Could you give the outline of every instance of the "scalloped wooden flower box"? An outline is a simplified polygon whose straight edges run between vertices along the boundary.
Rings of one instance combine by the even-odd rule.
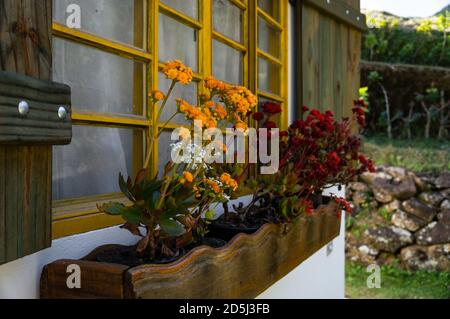
[[[165,265],[144,265],[132,268],[122,265],[101,263],[94,260],[100,251],[111,248],[111,245],[98,248],[81,260],[59,260],[45,266],[41,278],[41,298],[149,298],[199,299],[214,298],[222,299],[235,298],[255,298],[340,234],[340,219],[336,217],[336,207],[333,203],[319,208],[315,217],[297,219],[296,223],[285,225],[266,224],[253,235],[240,234],[235,237],[224,247],[216,249],[205,246],[197,247],[175,262]],[[81,272],[81,289],[69,289],[66,283],[68,276],[67,267],[74,264],[79,265]]]

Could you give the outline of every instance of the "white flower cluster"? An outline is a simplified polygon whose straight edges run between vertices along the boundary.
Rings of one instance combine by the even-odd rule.
[[[201,146],[196,144],[189,144],[185,142],[181,141],[182,142],[175,143],[170,145],[172,149],[171,153],[171,157],[173,162],[178,164],[180,163],[184,163],[192,166],[193,169],[196,169],[199,164],[203,164],[207,168],[209,167],[205,163],[207,157],[207,153],[205,149]]]

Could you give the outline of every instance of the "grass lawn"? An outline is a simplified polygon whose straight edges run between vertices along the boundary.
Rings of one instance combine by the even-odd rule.
[[[383,266],[381,269],[381,288],[377,289],[368,289],[366,283],[367,279],[370,274],[366,272],[366,268],[353,263],[347,262],[346,269],[346,297],[353,299],[446,299],[450,299],[450,273],[427,272],[425,271],[411,272],[399,269],[392,266]]]
[[[418,139],[412,140],[393,140],[391,141],[384,137],[371,137],[365,139],[363,151],[368,157],[374,160],[377,165],[390,165],[403,167],[415,172],[440,172],[450,170],[450,141]]]

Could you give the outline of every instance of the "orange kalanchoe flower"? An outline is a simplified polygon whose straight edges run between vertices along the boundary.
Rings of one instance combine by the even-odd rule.
[[[257,99],[255,95],[251,91],[244,87],[240,86],[236,86],[228,90],[225,98],[228,104],[230,104],[234,109],[234,111],[243,115],[247,115],[252,108],[256,107],[257,103]]]
[[[217,194],[221,193],[223,191],[220,188],[218,183],[214,181],[209,179],[205,179],[206,184]]]
[[[238,188],[238,183],[232,178],[230,174],[226,173],[223,173],[220,179],[223,184],[229,187],[234,191],[236,191]]]
[[[193,79],[193,73],[192,69],[184,65],[181,61],[177,60],[173,60],[175,61],[170,61],[164,64],[162,70],[163,74],[165,74],[168,79],[171,79],[182,84],[186,85],[190,83]]]
[[[149,97],[155,102],[157,102],[163,100],[164,100],[165,96],[161,91],[157,90],[156,90],[149,93]]]
[[[218,95],[221,99],[232,111],[245,116],[250,112],[252,108],[256,107],[258,102],[257,98],[251,91],[246,88],[242,86],[235,86],[227,84],[212,77],[207,77],[205,80],[205,87],[210,90],[212,95]]]
[[[213,111],[214,115],[218,117],[221,120],[225,119],[227,117],[228,113],[225,108],[224,108],[218,103],[216,103],[216,105]]]
[[[248,125],[244,122],[239,122],[235,124],[235,129],[239,130],[240,129],[244,131],[247,131],[248,127]]]
[[[229,89],[230,85],[227,84],[214,78],[215,77],[208,76],[210,77],[205,78],[205,87],[210,90],[216,92],[223,92]]]
[[[179,108],[179,111],[185,115],[187,119],[198,121],[202,121],[202,127],[207,128],[217,128],[217,122],[210,110],[207,108],[202,108],[191,105],[187,102],[181,99],[177,99],[177,103]]]
[[[183,173],[183,178],[180,179],[180,183],[183,184],[188,183],[192,183],[194,180],[194,175],[193,177],[192,173],[186,171],[184,172]]]

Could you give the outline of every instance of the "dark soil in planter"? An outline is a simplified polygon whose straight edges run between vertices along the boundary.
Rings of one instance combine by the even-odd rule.
[[[241,233],[248,234],[252,234],[259,230],[266,223],[274,222],[274,217],[269,214],[269,212],[252,217],[244,221],[240,220],[236,213],[232,212],[227,216],[223,215],[219,218],[213,221],[209,226],[209,234],[213,237],[220,238],[224,240],[229,241],[237,235]],[[312,194],[311,200],[315,209],[322,205],[327,205],[331,201],[331,197]]]
[[[204,237],[201,241],[192,244],[182,249],[179,250],[175,257],[171,257],[156,259],[152,259],[147,255],[138,254],[136,250],[136,246],[122,246],[100,252],[96,257],[97,261],[105,263],[109,263],[125,265],[131,267],[135,267],[147,264],[158,264],[162,265],[171,263],[179,259],[185,255],[191,250],[199,246],[206,245],[215,248],[219,248],[224,246],[228,243],[221,239],[209,237]]]
[[[266,223],[266,219],[264,218],[259,219],[255,218],[249,221],[245,222],[236,221],[236,219],[225,219],[224,214],[220,218],[212,222],[209,226],[210,235],[214,237],[229,241],[237,235],[241,233],[249,234],[253,234],[262,227]],[[234,213],[230,213],[231,216]]]
[[[185,255],[187,251],[180,249],[175,257],[156,259],[151,259],[148,255],[144,255],[138,254],[136,250],[136,246],[122,246],[115,248],[111,249],[100,252],[96,257],[97,261],[105,263],[122,264],[131,267],[135,267],[146,264],[167,264],[175,261]]]

